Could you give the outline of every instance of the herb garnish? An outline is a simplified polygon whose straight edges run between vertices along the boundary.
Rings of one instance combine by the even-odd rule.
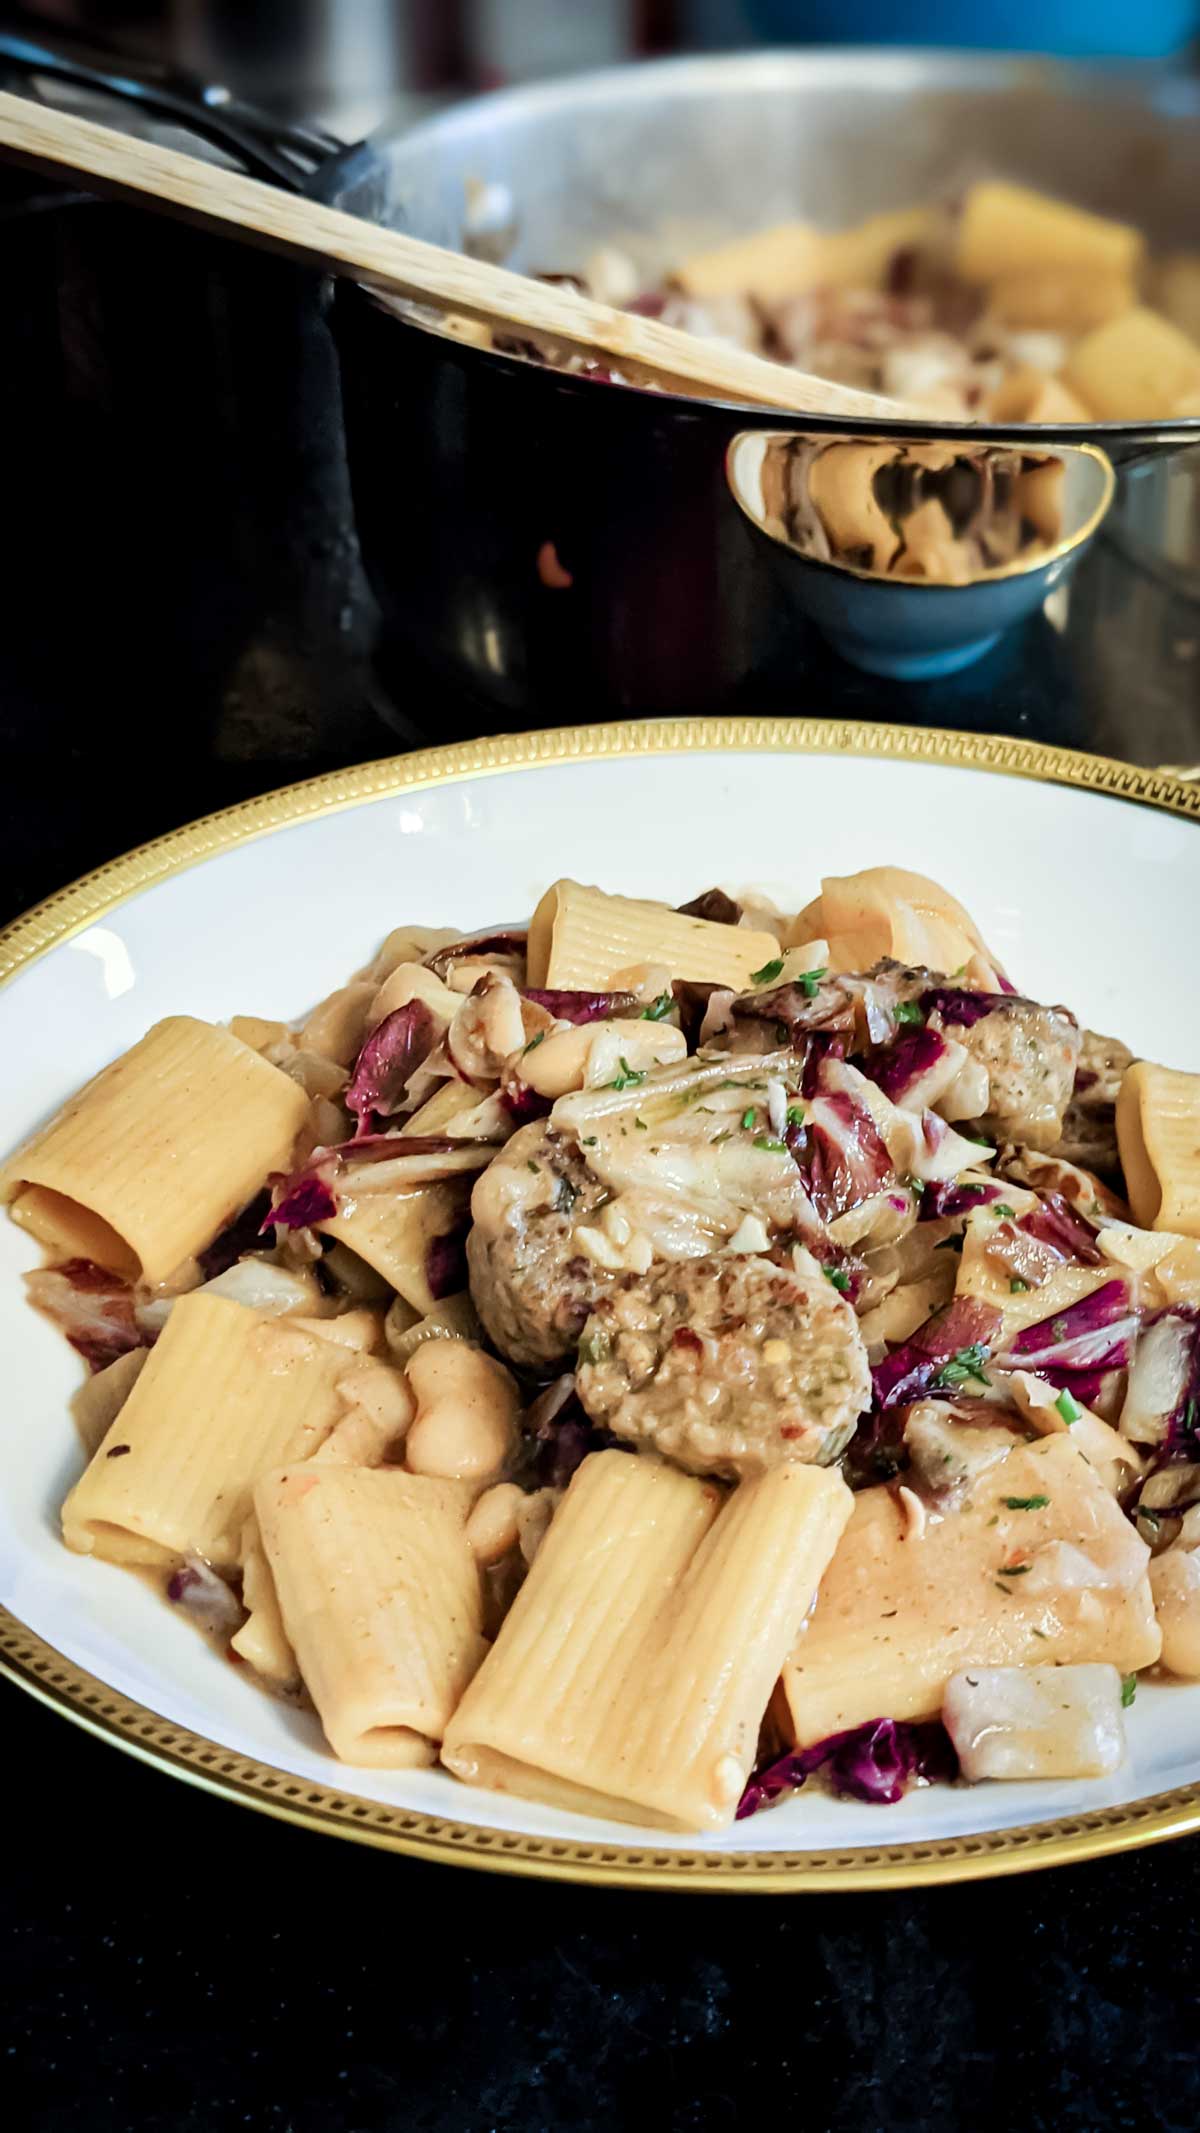
[[[750,975],[750,983],[755,986],[764,985],[772,983],[779,977],[783,969],[783,957],[778,957],[768,961],[761,968]]]
[[[916,999],[897,1004],[893,1011],[895,1023],[902,1025],[923,1025],[925,1020],[924,1013]]]
[[[758,1135],[752,1145],[757,1149],[769,1152],[787,1152],[786,1142],[766,1135]]]
[[[1123,1708],[1129,1708],[1135,1700],[1137,1685],[1137,1675],[1132,1673],[1122,1677],[1121,1688],[1121,1704]]]
[[[547,1032],[544,1030],[539,1032],[527,1043],[523,1049],[522,1056],[525,1056],[534,1049],[538,1047],[544,1040]]]
[[[647,1070],[637,1070],[631,1069],[624,1055],[619,1055],[620,1074],[607,1086],[618,1091],[643,1082],[647,1077]]]
[[[641,1118],[635,1116],[634,1123],[636,1129],[644,1132],[648,1130],[648,1124]]]
[[[842,1269],[825,1267],[823,1270],[825,1277],[839,1293],[847,1293],[851,1287],[850,1277]]]
[[[527,1168],[533,1173],[538,1174],[540,1171],[540,1166],[534,1159],[527,1159]]]
[[[983,1368],[989,1354],[989,1346],[983,1343],[974,1343],[959,1350],[952,1358],[942,1365],[932,1381],[934,1387],[946,1387],[963,1384],[970,1378],[986,1385],[989,1381]]]
[[[651,1005],[644,1010],[640,1018],[654,1022],[663,1020],[671,1011],[674,1005],[673,994],[668,990],[657,996]]]
[[[1079,1420],[1084,1410],[1070,1392],[1064,1389],[1054,1403],[1055,1409],[1065,1424],[1069,1427]]]
[[[804,1109],[798,1105],[787,1108],[786,1121],[788,1125],[800,1127],[804,1122]]]
[[[1001,1201],[993,1204],[992,1213],[995,1218],[1016,1220],[1016,1211],[1010,1205]]]
[[[1006,1496],[1001,1499],[1008,1509],[1024,1511],[1041,1509],[1049,1506],[1050,1498],[1042,1493],[1027,1497]]]
[[[757,1107],[750,1106],[742,1115],[740,1123],[743,1129],[751,1129],[755,1123],[757,1115]]]
[[[1018,1276],[1013,1276],[1010,1280],[1009,1288],[1011,1294],[1028,1293],[1030,1284]]]
[[[795,982],[799,984],[808,999],[813,999],[816,995],[820,981],[827,975],[827,965],[799,975]]]
[[[1000,1575],[1006,1577],[1027,1574],[1032,1566],[1027,1563],[1008,1563],[1000,1566]]]

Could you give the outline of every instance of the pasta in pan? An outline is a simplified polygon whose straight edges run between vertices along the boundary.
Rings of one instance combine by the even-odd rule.
[[[88,1457],[61,1510],[69,1549],[147,1572],[271,1693],[293,1701],[343,1762],[381,1768],[440,1763],[463,1783],[671,1831],[718,1831],[814,1777],[862,1800],[893,1801],[910,1783],[1104,1775],[1122,1754],[1122,1710],[1148,1667],[1200,1675],[1200,1077],[1151,1063],[1015,989],[967,910],[935,881],[885,865],[828,880],[793,914],[710,891],[678,909],[563,879],[547,888],[530,925],[467,937],[407,927],[293,1026],[244,1013],[222,1028],[175,1016],[105,1070],[0,1171],[11,1213],[48,1251],[28,1290],[93,1369],[74,1405]],[[1002,251],[1002,200],[973,240]],[[1124,271],[1111,245],[1095,269]]]

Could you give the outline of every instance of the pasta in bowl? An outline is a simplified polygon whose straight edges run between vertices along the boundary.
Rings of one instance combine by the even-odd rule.
[[[29,1290],[96,1369],[74,1404],[90,1456],[62,1505],[62,1537],[77,1557],[140,1567],[347,1765],[383,1771],[441,1764],[467,1800],[511,1799],[670,1833],[719,1833],[802,1784],[878,1804],[915,1782],[1111,1778],[1139,1673],[1196,1674],[1194,1375],[1200,1216],[1185,1158],[1198,1100],[1192,1077],[1138,1059],[1059,1004],[1020,993],[963,904],[915,871],[866,864],[784,911],[713,891],[682,907],[559,879],[527,925],[468,935],[406,926],[302,1020],[166,1014],[6,1160],[1,1183],[15,1222],[50,1254]]]

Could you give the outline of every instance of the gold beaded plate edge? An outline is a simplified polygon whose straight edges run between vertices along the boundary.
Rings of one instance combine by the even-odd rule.
[[[710,1891],[791,1892],[914,1886],[976,1879],[1096,1858],[1200,1830],[1200,1784],[1179,1788],[1126,1804],[1015,1827],[900,1844],[822,1851],[726,1853],[563,1840],[433,1818],[320,1785],[230,1751],[132,1701],[84,1671],[0,1607],[0,1671],[47,1705],[102,1739],[215,1794],[307,1828],[432,1861],[582,1883]],[[28,911],[0,934],[0,984],[128,898],[199,862],[282,828],[402,792],[544,766],[652,754],[764,751],[877,758],[966,768],[1082,788],[1200,820],[1200,786],[1172,771],[1144,769],[1090,754],[997,736],[841,721],[722,718],[631,722],[521,734],[431,749],[333,772],[234,806],[169,833],[95,870]]]

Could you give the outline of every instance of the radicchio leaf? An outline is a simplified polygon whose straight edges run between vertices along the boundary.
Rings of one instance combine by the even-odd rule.
[[[527,933],[521,929],[472,937],[452,942],[430,954],[425,960],[425,967],[444,980],[455,962],[465,958],[524,957],[527,947]]]
[[[920,995],[920,1007],[927,1017],[936,1012],[944,1023],[969,1029],[988,1015],[1010,1004],[1014,994],[990,993],[946,986],[933,988]]]
[[[1040,1196],[1038,1206],[1019,1219],[1017,1226],[1034,1239],[1050,1247],[1066,1259],[1090,1265],[1102,1265],[1104,1256],[1096,1243],[1097,1229],[1080,1215],[1059,1192],[1048,1192]]]
[[[358,1121],[356,1138],[372,1131],[374,1115],[392,1116],[399,1107],[408,1081],[432,1050],[441,1031],[428,1005],[416,998],[393,1011],[369,1034],[361,1049],[343,1101]]]
[[[315,1170],[298,1174],[287,1180],[280,1199],[262,1225],[262,1234],[272,1228],[294,1229],[307,1227],[336,1217],[338,1202],[329,1182]]]
[[[843,1091],[817,1097],[803,1124],[788,1128],[787,1143],[801,1172],[812,1205],[822,1221],[829,1222],[877,1194],[894,1174],[891,1157],[868,1109]]]
[[[553,1381],[528,1408],[523,1424],[534,1442],[534,1470],[539,1486],[565,1487],[585,1457],[591,1452],[609,1448],[634,1449],[625,1442],[591,1423],[578,1398],[574,1375],[568,1373]]]
[[[228,1585],[201,1557],[188,1556],[170,1578],[167,1585],[167,1598],[190,1614],[199,1626],[211,1634],[226,1637],[236,1630],[244,1619],[245,1611]]]
[[[466,1238],[469,1227],[468,1222],[430,1240],[426,1248],[425,1263],[426,1278],[431,1294],[436,1301],[448,1296],[461,1293],[467,1286]]]
[[[526,988],[522,994],[525,999],[542,1008],[557,1019],[576,1025],[584,1025],[600,1019],[628,1015],[642,1004],[637,994],[629,991],[596,992]]]
[[[913,1781],[951,1781],[958,1773],[958,1760],[948,1734],[938,1721],[916,1724],[881,1717],[859,1727],[834,1734],[806,1749],[792,1751],[759,1770],[748,1782],[737,1810],[737,1820],[745,1819],[802,1786],[814,1771],[825,1767],[834,1792],[869,1804],[888,1805],[899,1801]]]
[[[947,1050],[946,1040],[934,1030],[923,1028],[905,1031],[887,1050],[876,1056],[864,1070],[893,1102],[897,1103],[940,1062]]]
[[[26,1286],[31,1302],[55,1322],[92,1372],[98,1372],[127,1352],[147,1344],[136,1322],[132,1286],[113,1273],[84,1258],[76,1258],[25,1275]]]
[[[711,888],[677,909],[678,914],[729,925],[737,925],[742,916],[742,906],[720,888]]]
[[[552,1099],[533,1090],[525,1083],[518,1080],[509,1082],[499,1090],[499,1101],[517,1127],[548,1115],[552,1107]]]
[[[1000,1360],[1007,1367],[1028,1370],[1053,1384],[1074,1390],[1078,1373],[1099,1373],[1128,1366],[1139,1323],[1139,1313],[1131,1305],[1129,1289],[1123,1280],[1115,1279],[1062,1310],[1019,1331]]]
[[[269,1193],[264,1191],[248,1204],[196,1259],[206,1281],[214,1279],[238,1262],[243,1256],[259,1248],[259,1240],[273,1225]]]
[[[965,1215],[975,1208],[1001,1198],[1003,1187],[996,1182],[962,1183],[955,1180],[938,1183],[928,1183],[921,1199],[919,1220],[923,1221]]]
[[[876,1406],[883,1410],[943,1389],[935,1383],[945,1366],[965,1351],[979,1351],[986,1355],[1002,1320],[999,1309],[978,1299],[964,1296],[954,1298],[944,1310],[934,1315],[871,1371]]]

